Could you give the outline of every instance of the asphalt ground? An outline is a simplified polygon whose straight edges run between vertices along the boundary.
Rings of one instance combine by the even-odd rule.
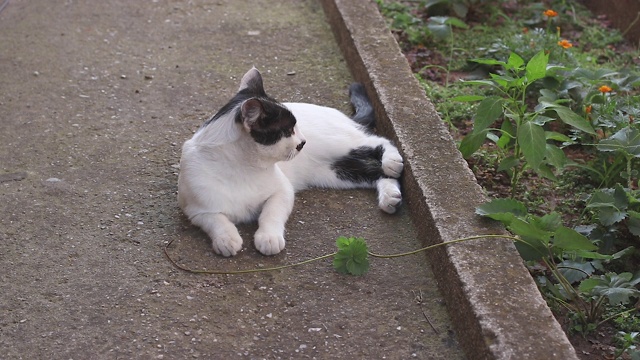
[[[175,203],[181,144],[236,91],[240,76],[254,65],[262,71],[268,93],[281,101],[312,102],[349,111],[347,87],[353,81],[319,4],[311,0],[191,1],[80,1],[14,0],[0,12],[0,338],[1,359],[213,358],[292,358],[451,359],[463,357],[425,255],[387,260],[373,260],[370,272],[361,278],[336,274],[329,259],[292,269],[244,275],[195,275],[177,270],[164,257],[163,248],[173,240],[169,252],[179,263],[194,269],[238,270],[288,264],[335,251],[337,236],[364,236],[373,252],[384,253],[404,252],[421,246],[406,208],[391,216],[378,211],[373,191],[310,190],[299,194],[287,230],[287,248],[275,257],[260,256],[250,242],[255,225],[242,227],[245,247],[239,256],[227,260],[212,253],[205,234],[189,224]]]

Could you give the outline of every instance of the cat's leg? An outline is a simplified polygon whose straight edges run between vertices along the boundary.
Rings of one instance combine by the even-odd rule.
[[[399,152],[396,147],[392,143],[385,139],[382,145],[384,149],[381,161],[382,165],[382,169],[385,175],[394,178],[399,178],[403,170],[403,160]]]
[[[218,213],[201,213],[191,218],[191,222],[195,225],[199,227],[208,234],[211,239],[213,250],[220,255],[227,257],[236,255],[241,250],[243,241],[235,225],[225,215]]]
[[[376,182],[376,186],[378,193],[378,204],[380,209],[390,214],[396,213],[397,208],[401,205],[402,199],[400,185],[397,179],[389,178],[381,178]]]
[[[254,236],[254,242],[258,251],[265,255],[273,255],[277,254],[283,250],[285,246],[285,241],[284,237],[285,225],[292,210],[294,202],[294,196],[293,187],[289,186],[274,194],[265,202],[258,220],[259,227]]]

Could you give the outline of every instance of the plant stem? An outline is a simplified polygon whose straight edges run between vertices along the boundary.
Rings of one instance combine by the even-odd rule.
[[[239,270],[198,270],[190,269],[176,263],[169,255],[167,249],[173,242],[175,240],[171,240],[164,248],[165,255],[171,264],[175,267],[179,269],[190,273],[199,274],[211,274],[222,275],[224,274],[231,275],[252,273],[274,271],[289,268],[306,264],[335,256],[337,252],[332,253],[295,263],[279,266],[268,268],[259,268]]]
[[[380,258],[393,258],[411,255],[424,251],[438,247],[450,244],[472,240],[478,239],[489,238],[500,238],[507,239],[515,241],[523,241],[517,237],[506,235],[501,235],[491,234],[489,235],[480,235],[461,238],[440,243],[432,245],[408,252],[403,253],[393,254],[386,255],[373,253],[369,251],[368,254],[373,257]]]

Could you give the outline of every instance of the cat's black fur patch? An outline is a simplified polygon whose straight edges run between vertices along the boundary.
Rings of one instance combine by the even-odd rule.
[[[262,113],[260,117],[252,127],[250,133],[254,140],[263,145],[272,145],[276,143],[283,137],[290,137],[293,133],[293,128],[296,124],[296,120],[294,116],[288,109],[281,105],[274,99],[269,97],[263,89],[260,77],[251,80],[247,87],[241,90],[211,118],[202,125],[203,128],[221,117],[235,111],[234,119],[238,124],[243,122],[241,110],[240,108],[245,101],[254,98],[258,100],[262,106]]]
[[[350,86],[349,91],[350,100],[355,112],[352,118],[352,120],[362,125],[370,131],[373,131],[375,124],[375,115],[373,107],[369,98],[366,93],[364,86],[360,83],[354,83]]]
[[[352,149],[349,153],[332,164],[332,168],[336,173],[337,177],[340,179],[357,183],[372,183],[385,176],[382,167],[382,158],[384,151],[383,145],[380,145],[374,148],[365,146]]]
[[[293,114],[287,109],[277,103],[260,99],[263,108],[263,112],[261,116],[256,122],[255,126],[252,126],[250,133],[253,139],[258,143],[265,145],[272,145],[276,143],[283,137],[288,137],[292,136],[296,120]],[[239,112],[236,116],[236,122],[241,116]]]

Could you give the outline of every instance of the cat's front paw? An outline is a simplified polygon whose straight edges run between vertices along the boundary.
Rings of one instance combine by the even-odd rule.
[[[212,241],[212,245],[213,249],[216,253],[226,257],[233,256],[237,254],[242,248],[243,241],[240,235],[236,232],[227,232],[223,234],[216,236]]]
[[[282,234],[274,233],[270,233],[259,229],[256,233],[254,238],[254,242],[256,247],[259,252],[265,255],[273,255],[277,254],[283,250],[285,246],[285,242],[284,238]]]
[[[385,151],[382,158],[382,169],[385,175],[395,178],[399,178],[403,170],[404,165],[403,164],[403,160],[400,154],[396,151],[393,152],[389,151]]]
[[[379,208],[385,212],[391,214],[395,213],[397,209],[401,204],[402,200],[401,192],[399,186],[398,181],[394,179],[380,179],[377,184],[378,192],[378,198]]]

